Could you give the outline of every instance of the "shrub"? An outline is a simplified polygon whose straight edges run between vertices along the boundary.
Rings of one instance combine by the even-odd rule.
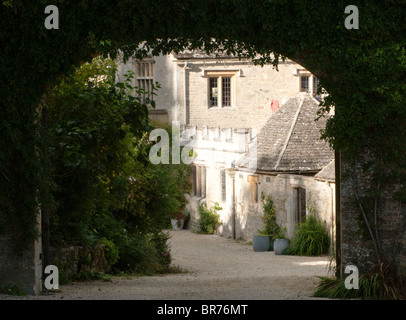
[[[203,233],[209,234],[213,234],[217,227],[217,226],[221,224],[220,217],[217,211],[222,210],[222,209],[217,202],[211,208],[207,208],[207,205],[205,201],[203,204],[199,205],[198,211],[199,213],[199,218],[197,222],[198,232]]]
[[[104,252],[106,260],[109,265],[114,265],[119,259],[119,251],[115,244],[114,245],[113,241],[104,238],[100,240],[102,241],[100,242],[104,244]]]
[[[330,239],[328,234],[324,226],[321,222],[316,219],[314,215],[310,215],[304,219],[304,221],[299,223],[296,229],[295,234],[289,246],[286,251],[286,254],[297,255],[315,256],[325,254],[328,252],[329,247],[330,243]]]
[[[284,229],[277,223],[276,218],[276,213],[273,201],[270,196],[266,196],[261,192],[261,200],[263,207],[264,215],[261,217],[263,221],[265,226],[263,230],[257,230],[260,235],[268,235],[271,242],[277,238],[284,238]]]
[[[347,289],[345,286],[345,279],[341,278],[336,278],[319,277],[321,280],[313,296],[316,297],[321,297],[335,299],[355,299],[392,300],[405,299],[406,290],[404,285],[405,281],[400,279],[395,279],[382,272],[374,272],[368,274],[360,275],[358,284],[360,288],[356,289]]]
[[[126,236],[124,241],[119,247],[119,261],[114,265],[114,269],[119,272],[122,271],[138,274],[146,275],[150,275],[167,272],[170,268],[171,257],[169,245],[166,243],[170,236],[166,233],[162,231],[154,233]]]

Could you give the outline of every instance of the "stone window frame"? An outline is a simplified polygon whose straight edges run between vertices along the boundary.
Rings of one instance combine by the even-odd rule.
[[[236,79],[239,73],[239,70],[231,70],[211,71],[207,70],[205,73],[205,77],[207,78],[207,106],[209,110],[213,109],[232,108],[236,106]],[[223,105],[223,78],[230,78],[230,88],[229,86],[230,94],[229,98],[230,100],[230,105]],[[211,105],[211,83],[212,79],[217,79],[217,105]]]
[[[318,78],[308,71],[304,69],[296,69],[294,75],[298,76],[299,80],[299,92],[306,92],[311,94],[315,98],[320,97],[323,95],[318,95],[317,92],[319,82]],[[307,78],[307,89],[303,87],[303,78]]]
[[[154,96],[152,93],[153,89],[154,75],[154,67],[155,61],[151,58],[146,58],[142,60],[135,60],[135,68],[136,72],[135,76],[136,86],[149,93],[143,95],[143,101],[145,102],[147,98],[150,100],[154,100]]]
[[[247,178],[248,183],[249,181],[250,197],[250,202],[253,203],[258,203],[259,201],[259,186],[260,182],[259,181],[259,177],[256,175],[248,175]]]

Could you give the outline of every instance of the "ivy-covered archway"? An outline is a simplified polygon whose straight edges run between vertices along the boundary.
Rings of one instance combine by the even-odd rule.
[[[1,68],[0,93],[2,106],[0,112],[0,231],[12,233],[16,249],[22,250],[38,236],[37,211],[39,204],[47,202],[50,183],[42,163],[41,138],[38,129],[39,118],[37,107],[45,93],[75,67],[99,54],[115,55],[120,49],[127,58],[135,53],[141,58],[150,48],[154,54],[176,52],[186,49],[203,48],[208,51],[225,50],[229,53],[251,57],[261,63],[277,64],[278,60],[288,57],[304,66],[319,78],[322,85],[330,95],[321,108],[321,113],[335,105],[336,116],[329,122],[323,135],[345,159],[346,168],[357,183],[347,182],[345,196],[346,217],[343,226],[358,224],[365,240],[355,243],[357,250],[353,251],[349,241],[345,247],[345,262],[359,263],[370,254],[374,263],[381,263],[389,259],[396,272],[405,267],[405,252],[396,250],[387,255],[383,254],[388,243],[400,248],[404,245],[406,224],[403,209],[406,160],[402,151],[405,146],[406,85],[405,32],[406,4],[402,1],[358,1],[352,4],[359,9],[359,29],[347,29],[345,25],[347,1],[295,1],[277,0],[234,1],[220,0],[197,1],[187,0],[172,1],[156,0],[119,1],[99,0],[56,1],[2,0],[0,7]],[[47,29],[44,23],[49,14],[44,11],[49,4],[58,7],[58,29]],[[390,218],[395,206],[388,203],[397,203],[398,214],[391,233],[390,225],[385,225],[385,247],[380,237],[379,222]],[[143,49],[138,49],[141,42],[147,43]]]

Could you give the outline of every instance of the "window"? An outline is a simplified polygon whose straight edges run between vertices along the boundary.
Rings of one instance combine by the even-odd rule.
[[[258,176],[248,176],[248,181],[250,184],[250,202],[258,203],[259,193],[259,187]]]
[[[197,197],[205,197],[206,195],[206,167],[202,166],[192,166],[192,170],[193,180],[192,184],[193,186],[193,195]]]
[[[220,174],[221,180],[221,198],[222,202],[226,202],[226,172],[225,170],[221,170],[221,176]]]
[[[141,61],[137,62],[137,86],[142,89],[145,93],[144,92],[143,97],[144,101],[145,101],[147,97],[148,99],[153,100],[153,94],[152,96],[153,86],[153,61]]]
[[[209,92],[208,96],[209,104],[209,108],[214,107],[232,107],[234,102],[233,92],[235,72],[224,73],[220,72],[207,72],[208,80]]]
[[[302,188],[296,188],[297,196],[297,208],[296,210],[297,214],[296,219],[297,223],[301,222],[305,219],[306,215],[306,189]]]
[[[310,92],[309,87],[309,76],[301,76],[300,79],[300,91],[303,92]]]

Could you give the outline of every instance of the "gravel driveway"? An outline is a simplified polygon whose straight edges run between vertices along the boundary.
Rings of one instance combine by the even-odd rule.
[[[133,277],[113,278],[111,282],[96,281],[86,282],[79,282],[60,286],[60,292],[44,294],[36,297],[31,296],[18,298],[0,295],[0,299],[99,299],[178,300],[190,299],[201,300],[232,300],[236,299],[247,300],[254,299],[258,300],[291,299],[297,300],[310,299],[319,281],[318,276],[328,276],[328,269],[329,257],[305,257],[276,255],[272,252],[254,252],[252,246],[215,235],[208,235],[196,234],[187,230],[169,231],[172,236],[170,240],[173,264],[189,271],[184,273],[149,277]]]

